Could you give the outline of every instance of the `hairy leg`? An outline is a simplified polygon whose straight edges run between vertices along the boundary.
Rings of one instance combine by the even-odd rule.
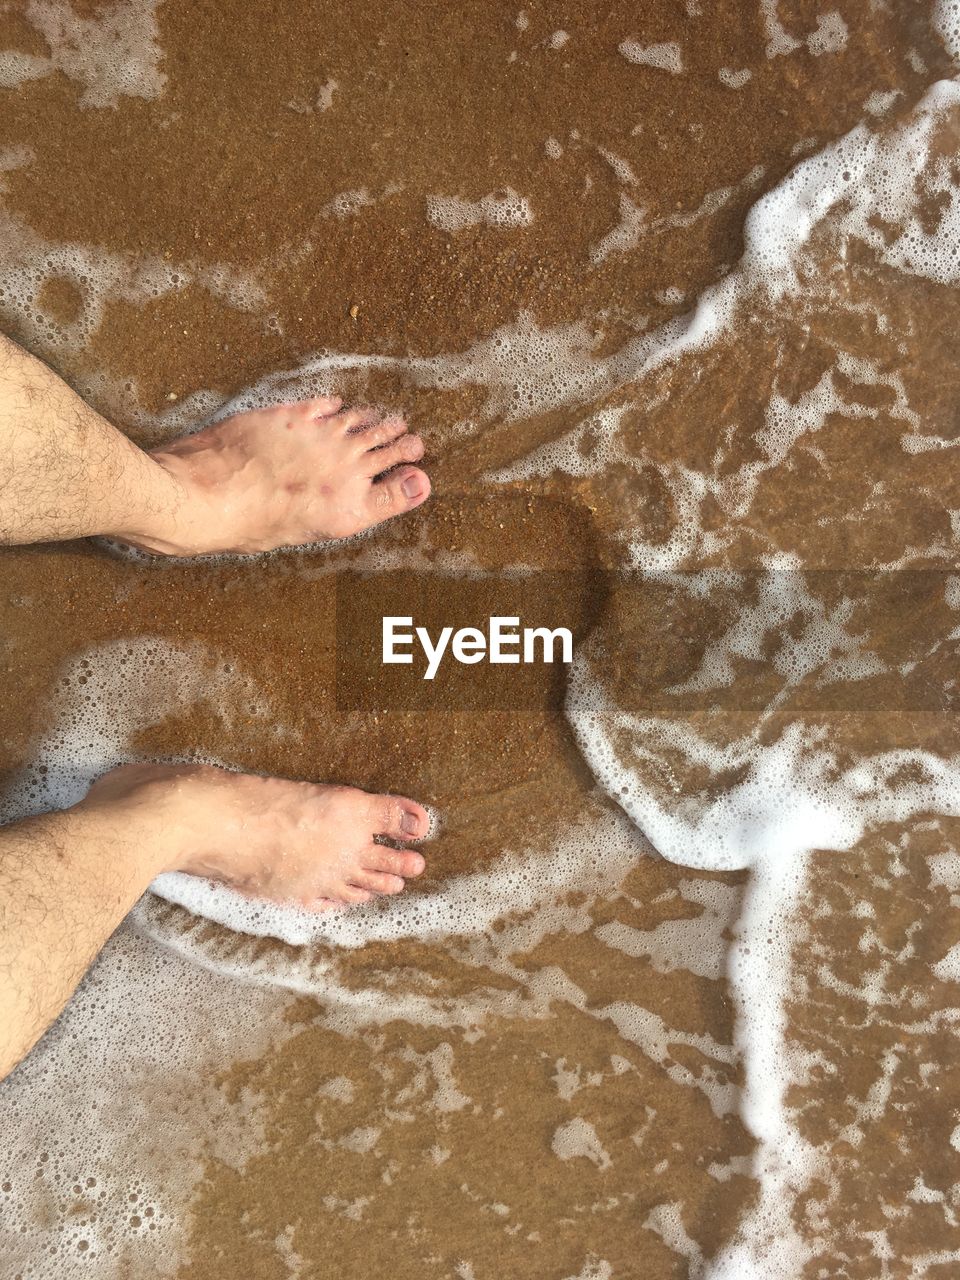
[[[430,495],[427,473],[413,465],[423,454],[423,444],[400,417],[381,420],[370,410],[342,410],[339,398],[325,398],[241,414],[149,453],[142,451],[73,392],[51,369],[0,335],[0,542],[9,544],[108,535],[160,554],[178,556],[222,552],[261,552],[279,547],[348,536],[417,507]]]
[[[374,895],[400,893],[407,879],[421,874],[426,863],[418,851],[381,844],[383,836],[397,843],[425,838],[430,825],[426,811],[410,799],[358,790],[247,775],[209,767],[134,765],[114,770],[98,781],[79,805],[0,829],[0,1079],[26,1054],[61,1010],[95,956],[151,881],[161,872],[173,870],[219,879],[249,894],[321,910],[369,901]]]
[[[338,398],[324,398],[236,415],[151,454],[176,481],[185,495],[166,537],[139,540],[144,549],[177,554],[222,550],[248,553],[352,535],[419,505],[430,495],[430,482],[424,471],[412,465],[425,451],[421,437],[407,433],[407,423],[399,417],[380,419],[373,410],[361,408],[343,411]]]

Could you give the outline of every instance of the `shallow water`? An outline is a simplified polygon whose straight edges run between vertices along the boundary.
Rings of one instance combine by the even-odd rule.
[[[959,1268],[960,1090],[952,1049],[960,1007],[960,765],[954,727],[960,490],[952,464],[960,386],[953,341],[960,315],[959,17],[947,6],[712,6],[468,5],[440,13],[398,2],[369,13],[327,6],[54,5],[36,0],[0,11],[0,310],[4,324],[143,442],[216,414],[327,389],[406,408],[427,442],[435,495],[420,513],[350,544],[253,560],[154,565],[88,544],[4,554],[4,816],[66,802],[115,759],[196,754],[242,767],[410,793],[439,814],[426,877],[403,900],[320,923],[169,876],[136,907],[53,1032],[0,1091],[0,1255],[13,1275],[524,1277],[564,1280],[651,1277],[950,1276]],[[538,611],[576,633],[573,668],[521,686],[445,675],[427,692],[346,657],[347,642],[412,591],[428,610]]]

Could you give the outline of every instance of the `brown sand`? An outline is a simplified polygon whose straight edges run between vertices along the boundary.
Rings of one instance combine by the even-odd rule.
[[[872,90],[900,89],[904,110],[946,63],[919,7],[837,4],[854,35],[843,53],[766,60],[760,15],[733,1],[707,6],[691,39],[682,12],[655,4],[526,4],[529,27],[518,30],[515,4],[179,3],[158,10],[166,90],[155,102],[125,96],[115,108],[78,110],[79,85],[59,73],[1,94],[0,147],[28,144],[31,162],[5,174],[4,208],[43,237],[181,265],[195,283],[150,302],[108,301],[100,324],[83,344],[29,343],[141,440],[130,405],[158,412],[199,387],[227,395],[320,349],[418,355],[462,349],[526,310],[543,326],[585,320],[602,352],[686,307],[661,295],[671,285],[688,301],[737,260],[745,211],[797,161],[857,122]],[[720,1115],[684,1075],[736,1085],[740,1068],[691,1045],[690,1036],[732,1045],[732,1013],[725,982],[620,953],[586,933],[557,932],[510,959],[525,981],[560,970],[582,993],[581,1005],[559,995],[547,1016],[488,1015],[481,1031],[388,1020],[366,1031],[336,1031],[322,1000],[291,1001],[292,1034],[280,1048],[226,1069],[216,1083],[228,1108],[254,1094],[264,1122],[263,1150],[237,1168],[211,1156],[185,1217],[183,1279],[288,1276],[274,1241],[288,1230],[304,1276],[565,1278],[600,1257],[616,1278],[692,1276],[695,1262],[665,1242],[654,1211],[671,1203],[704,1257],[728,1238],[754,1190],[739,1164],[752,1145],[734,1109]],[[284,735],[271,737],[250,708],[200,706],[145,733],[137,745],[150,755],[213,754],[246,768],[408,792],[446,813],[420,893],[509,849],[544,848],[580,813],[593,784],[562,717],[556,681],[530,687],[520,704],[464,705],[465,690],[443,686],[428,714],[396,707],[403,691],[370,689],[370,672],[337,663],[336,598],[360,552],[340,549],[213,565],[133,564],[89,544],[7,551],[2,560],[2,767],[19,767],[46,726],[63,661],[107,639],[147,636],[194,643],[258,683]],[[574,425],[566,410],[457,437],[473,392],[430,392],[383,373],[345,379],[344,391],[404,406],[427,441],[436,498],[379,537],[396,552],[464,553],[492,573],[517,561],[565,575],[532,577],[528,604],[584,633],[600,621],[611,637],[609,680],[629,704],[638,664],[677,671],[679,622],[649,636],[630,581],[615,573],[623,524],[662,539],[676,517],[655,469],[489,487],[479,477]],[[847,1171],[828,1223],[845,1243],[821,1256],[817,1276],[878,1276],[864,1232],[886,1222],[880,1204],[903,1205],[917,1175],[938,1188],[957,1180],[957,1154],[945,1143],[960,1096],[950,1033],[908,1033],[899,1000],[937,1004],[926,968],[906,969],[882,1020],[871,1022],[856,1000],[823,990],[795,1010],[795,1035],[842,1070],[818,1074],[801,1099],[805,1125]],[[729,561],[750,565],[765,533],[827,568],[883,562],[902,545],[907,521],[922,546],[960,501],[937,455],[903,456],[892,417],[865,439],[840,418],[820,435],[827,466],[808,455],[769,479]],[[643,414],[648,456],[706,461],[717,443],[703,425],[759,410],[773,381],[793,400],[828,367],[839,318],[824,313],[800,335],[758,319],[736,348],[665,371],[663,406]],[[870,836],[840,870],[825,858],[811,895],[836,909],[812,921],[809,954],[854,966],[859,925],[844,909],[869,880],[887,945],[935,959],[959,933],[946,889],[929,886],[925,858],[956,840],[955,823]],[[384,994],[425,989],[452,1002],[479,990],[522,993],[525,986],[454,939],[372,945],[335,958],[344,987]],[[594,927],[615,921],[641,929],[701,910],[680,888],[690,872],[643,856],[617,893],[585,901]],[[587,252],[617,220],[617,186],[601,147],[629,162],[651,220],[696,209],[708,191],[736,188],[716,215],[652,234],[638,251],[591,266]],[[960,377],[936,339],[904,356],[867,326],[862,349],[900,369],[930,431],[954,434]],[[536,232],[475,227],[451,236],[424,221],[428,194],[481,195],[509,186],[536,210]],[[843,1141],[851,1100],[868,1092],[885,1049],[910,1048],[895,1088],[896,1120],[874,1126],[854,1165]],[[918,734],[923,689],[895,724],[887,714],[896,690],[873,690],[879,723],[846,711],[841,688],[815,709],[856,746]],[[572,1111],[553,1079],[561,1060],[581,1073],[576,1112],[594,1126],[606,1156],[559,1161],[549,1145]],[[889,1276],[906,1276],[917,1248],[957,1248],[957,1226],[917,1205],[901,1225]],[[600,1009],[635,1002],[679,1031],[658,1062],[625,1039]],[[689,75],[638,74],[615,47],[638,30],[650,41],[684,38]],[[956,333],[956,297],[897,282],[897,302],[919,333]],[[269,302],[244,310],[195,281],[198,266],[225,263],[261,284]],[[235,940],[207,924],[199,946],[253,965],[280,944]],[[44,53],[43,41],[14,4],[0,12],[0,46]],[[896,476],[906,499],[861,522],[867,476]],[[53,278],[41,306],[54,323],[70,324],[81,305],[75,284]],[[720,735],[763,693],[763,670],[745,673]],[[364,187],[376,200],[347,218],[323,213],[336,194]],[[180,909],[155,902],[149,909],[166,931],[197,930]],[[892,288],[880,272],[849,266],[865,297]],[[815,26],[813,4],[782,5],[788,30]],[[716,77],[720,67],[751,67],[754,78],[733,94]],[[438,1064],[450,1053],[461,1101],[443,1094]],[[920,737],[946,748],[952,729],[929,716]],[[353,1084],[349,1103],[322,1094],[324,1082],[345,1075]],[[17,309],[0,307],[5,330],[29,340]],[[944,1068],[932,1100],[915,1063]],[[897,856],[909,862],[908,880],[885,878]],[[562,160],[544,153],[547,136],[564,139]],[[921,47],[929,70],[918,74],[906,55]],[[561,50],[547,47],[558,28],[574,36]],[[317,104],[328,81],[338,82],[328,110]],[[735,1160],[725,1181],[707,1170]]]

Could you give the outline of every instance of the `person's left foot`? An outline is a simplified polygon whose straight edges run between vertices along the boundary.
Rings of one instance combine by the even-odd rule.
[[[381,417],[370,408],[343,409],[339,397],[322,398],[239,414],[151,452],[151,456],[176,481],[179,498],[170,516],[158,512],[159,535],[129,540],[139,548],[161,554],[184,556],[224,552],[254,553],[352,535],[422,504],[431,493],[427,473],[413,465],[424,455],[424,444],[418,435],[407,434],[407,424],[401,417]]]
[[[294,903],[311,910],[325,910],[336,904],[362,904],[377,896],[402,892],[406,880],[421,875],[426,863],[419,851],[393,846],[426,838],[431,823],[426,809],[406,797],[370,793],[351,787],[310,783],[238,773],[205,765],[123,765],[100,778],[76,809],[97,813],[123,837],[135,843],[137,856],[149,863],[153,874],[174,870],[221,881],[249,896]]]

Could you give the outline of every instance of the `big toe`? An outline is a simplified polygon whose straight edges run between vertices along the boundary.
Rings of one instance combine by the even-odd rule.
[[[373,796],[373,825],[375,834],[399,841],[423,839],[429,831],[430,821],[429,815],[423,807],[407,797],[389,795]]]
[[[431,490],[430,480],[425,471],[414,466],[402,466],[390,472],[372,484],[370,488],[371,522],[376,523],[411,510],[419,506],[429,497]]]

